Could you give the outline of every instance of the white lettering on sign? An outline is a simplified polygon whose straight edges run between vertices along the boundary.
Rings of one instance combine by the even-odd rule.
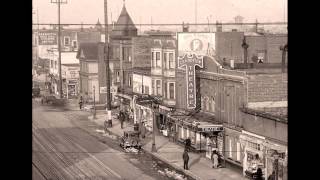
[[[190,56],[190,55],[185,54],[183,57],[178,57],[178,66],[181,70],[182,69],[186,70],[186,75],[187,95],[187,108],[190,109],[194,109],[196,106],[196,96],[195,73],[195,66],[199,66],[199,67],[203,68],[203,56],[197,56],[194,54]]]

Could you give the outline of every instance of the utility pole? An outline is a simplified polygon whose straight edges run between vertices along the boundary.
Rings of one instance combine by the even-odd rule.
[[[93,100],[94,106],[93,119],[96,119],[96,112],[95,99],[95,86],[93,86]]]
[[[61,64],[61,45],[60,38],[61,34],[60,19],[60,5],[63,4],[67,4],[67,0],[51,0],[51,3],[54,3],[58,5],[58,58],[59,74],[59,86],[60,86],[59,90],[61,92],[59,92],[61,100],[63,98],[62,85],[62,81]]]
[[[197,32],[197,0],[195,0],[195,22],[196,28],[195,28]]]
[[[153,139],[152,143],[152,147],[151,151],[154,152],[156,152],[157,151],[155,141],[155,130],[156,122],[155,124],[156,119],[156,115],[157,111],[159,105],[154,102],[152,102],[153,114],[153,125],[152,129],[153,129],[152,139]]]
[[[110,82],[109,57],[109,40],[108,23],[108,19],[107,4],[107,0],[104,0],[104,6],[105,24],[105,55],[106,71],[106,79],[107,93],[106,100],[107,100],[106,104],[107,108],[106,106],[107,113],[108,123],[112,128],[111,110],[111,103],[110,86]]]

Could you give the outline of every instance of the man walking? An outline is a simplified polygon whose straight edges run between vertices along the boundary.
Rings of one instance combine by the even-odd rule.
[[[121,110],[119,114],[119,118],[121,125],[121,129],[123,129],[124,115],[122,111]]]
[[[183,154],[184,168],[186,170],[188,170],[188,166],[189,156],[187,150],[188,149],[185,149]]]
[[[82,108],[83,102],[83,98],[84,97],[80,96],[79,105],[80,111]]]

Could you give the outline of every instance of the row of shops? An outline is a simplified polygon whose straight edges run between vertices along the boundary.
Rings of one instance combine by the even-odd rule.
[[[191,139],[191,147],[194,152],[203,153],[206,158],[210,160],[212,152],[215,150],[224,158],[228,161],[233,161],[238,163],[239,167],[243,169],[243,176],[255,173],[257,168],[261,168],[266,179],[273,173],[278,176],[278,180],[287,180],[287,145],[283,143],[242,130],[234,130],[229,127],[226,127],[215,119],[214,115],[208,113],[200,112],[190,114],[182,110],[175,110],[172,108],[160,105],[157,109],[155,114],[150,101],[151,100],[138,98],[134,94],[131,98],[127,97],[127,100],[122,101],[125,108],[132,112],[133,122],[144,125],[148,131],[152,132],[153,128],[164,136],[170,138],[174,139],[176,143],[184,143],[186,139]],[[153,127],[153,118],[155,118],[155,127]]]

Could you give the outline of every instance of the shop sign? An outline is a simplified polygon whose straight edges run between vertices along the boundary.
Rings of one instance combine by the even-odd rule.
[[[203,56],[198,56],[194,54],[192,55],[185,54],[184,56],[180,57],[178,57],[178,66],[180,69],[184,69],[186,73],[186,77],[187,95],[187,108],[190,109],[195,109],[196,107],[196,96],[195,71],[195,67],[198,66],[201,68],[203,68]]]
[[[223,131],[223,127],[221,126],[198,126],[198,129],[196,130],[203,132],[212,132]]]
[[[38,34],[39,38],[38,38],[39,40],[39,45],[56,45],[57,43],[57,32],[39,32],[39,36]]]

